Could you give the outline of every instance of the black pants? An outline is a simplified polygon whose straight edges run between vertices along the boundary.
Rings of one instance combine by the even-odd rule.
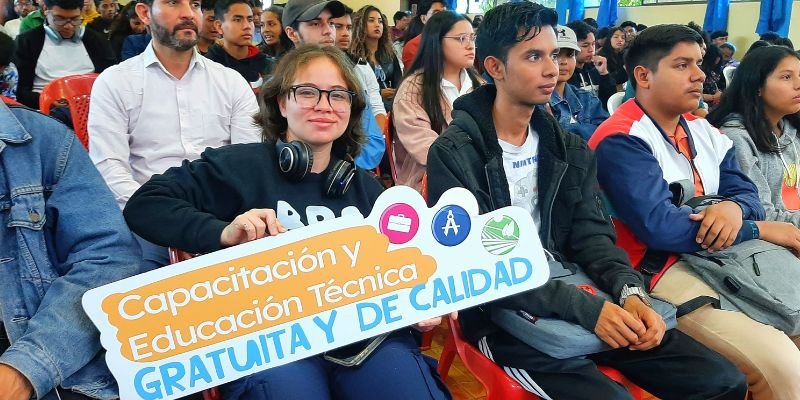
[[[477,346],[498,364],[505,367],[506,372],[530,391],[558,400],[602,399],[606,400],[633,399],[625,388],[606,376],[596,368],[596,364],[612,367],[620,371],[625,377],[653,395],[665,400],[713,399],[718,400],[744,400],[747,390],[745,376],[729,361],[676,329],[672,329],[666,333],[660,346],[647,351],[633,351],[626,349],[617,349],[582,358],[559,360],[538,351],[502,331],[489,335]]]

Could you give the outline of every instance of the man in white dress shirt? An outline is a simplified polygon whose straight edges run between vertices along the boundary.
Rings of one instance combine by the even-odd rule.
[[[246,81],[236,72],[199,55],[195,49],[202,17],[199,0],[145,0],[136,5],[137,16],[151,29],[153,40],[143,53],[109,69],[99,76],[93,87],[88,124],[90,156],[114,194],[119,205],[123,207],[134,192],[153,175],[180,164],[184,159],[195,160],[206,147],[217,147],[233,143],[247,143],[261,141],[261,132],[251,120],[258,110],[256,98]],[[165,249],[140,240],[147,268],[153,268],[166,264],[168,255]]]

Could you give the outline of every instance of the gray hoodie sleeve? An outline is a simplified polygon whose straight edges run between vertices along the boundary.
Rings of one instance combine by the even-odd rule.
[[[788,222],[800,228],[800,212],[786,210],[781,197],[783,168],[778,155],[774,154],[765,154],[759,151],[743,126],[727,124],[721,127],[720,131],[730,138],[734,143],[736,157],[741,169],[753,182],[757,187],[761,202],[766,212],[765,220],[770,221]],[[778,163],[762,163],[763,158],[774,157],[778,159]],[[767,176],[781,178],[772,182],[768,181]],[[768,170],[764,171],[764,165],[769,165]]]

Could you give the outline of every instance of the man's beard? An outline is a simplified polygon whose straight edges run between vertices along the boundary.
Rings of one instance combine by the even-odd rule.
[[[168,32],[167,28],[159,24],[157,21],[153,20],[153,24],[151,24],[151,31],[153,38],[157,40],[160,44],[178,51],[186,51],[194,47],[199,40],[198,29],[196,24],[192,21],[183,22],[177,25],[173,28],[172,32]],[[195,33],[195,37],[191,39],[177,39],[176,32],[183,29],[192,29]]]

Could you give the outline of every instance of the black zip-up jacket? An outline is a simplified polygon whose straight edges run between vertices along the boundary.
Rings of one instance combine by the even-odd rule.
[[[45,33],[43,25],[21,34],[16,39],[16,50],[14,58],[14,63],[18,70],[19,78],[17,94],[17,100],[21,103],[34,109],[39,109],[39,93],[33,91],[33,87],[36,66],[40,55],[44,47]],[[109,43],[103,35],[91,29],[86,29],[81,40],[94,66],[94,72],[99,73],[116,62]]]
[[[599,195],[594,154],[579,136],[564,132],[553,118],[537,107],[531,119],[531,126],[539,135],[538,183],[541,212],[540,238],[544,247],[561,259],[581,266],[599,288],[617,298],[625,284],[643,287],[642,277],[630,264],[624,251],[614,245],[615,233],[606,215]],[[491,111],[496,93],[495,85],[485,85],[457,99],[454,105],[453,120],[446,131],[434,142],[429,151],[427,163],[429,203],[434,204],[445,191],[453,187],[463,187],[474,193],[482,213],[512,205],[500,147],[494,125]],[[551,280],[542,287],[461,312],[459,317],[465,337],[474,342],[498,329],[487,317],[493,307],[502,307],[525,311],[537,317],[554,317],[579,324],[593,332],[603,304],[603,300],[571,285]]]

